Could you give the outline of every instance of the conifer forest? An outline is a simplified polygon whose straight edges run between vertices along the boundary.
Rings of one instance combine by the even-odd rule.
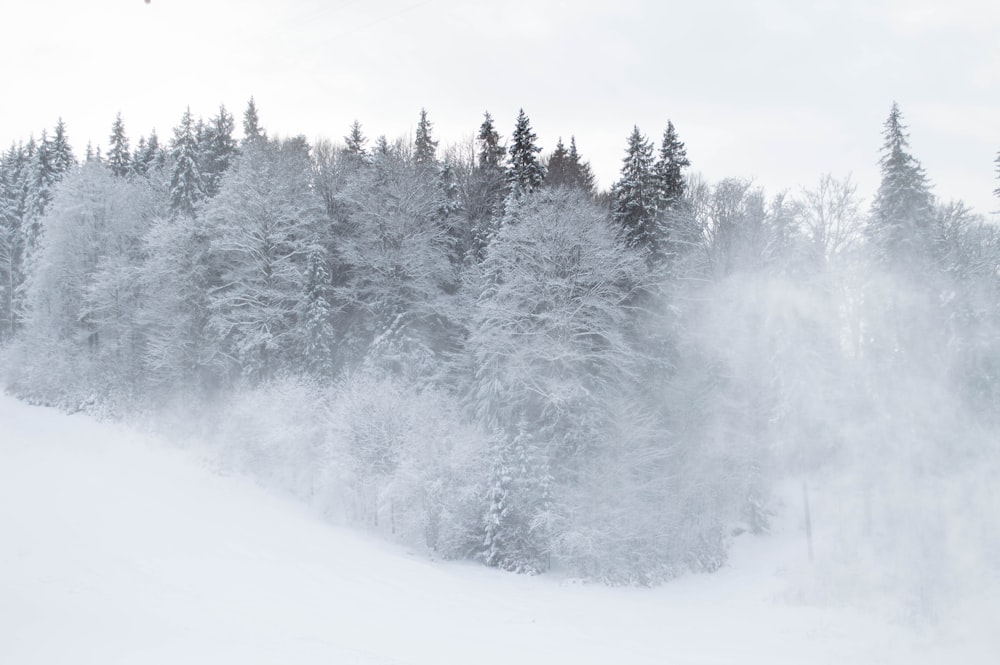
[[[267,111],[251,99],[240,117],[221,107],[208,118],[186,109],[167,136],[131,134],[123,116],[112,119],[106,145],[73,146],[62,121],[6,149],[0,158],[0,374],[9,393],[33,403],[161,428],[205,442],[220,466],[316,506],[327,516],[440,558],[474,560],[507,571],[538,575],[551,570],[609,585],[653,586],[692,572],[713,572],[725,565],[734,538],[767,533],[782,501],[774,490],[783,483],[825,483],[838,496],[835,528],[850,554],[921,606],[931,606],[980,575],[1000,575],[997,482],[1000,468],[1000,227],[937,189],[912,150],[902,109],[886,103],[877,194],[864,201],[850,177],[829,175],[799,191],[770,192],[740,175],[709,183],[672,122],[623,135],[620,175],[609,189],[599,189],[583,146],[568,132],[553,146],[540,146],[528,114],[483,120],[460,144],[438,144],[432,112],[421,109],[410,137],[372,136],[361,122],[331,132],[344,138],[312,141],[267,132]]]

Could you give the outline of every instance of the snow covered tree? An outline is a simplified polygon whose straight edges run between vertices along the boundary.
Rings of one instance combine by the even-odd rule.
[[[560,138],[557,143],[556,149],[549,158],[546,167],[546,186],[558,186],[579,188],[588,194],[593,195],[595,187],[595,179],[589,163],[582,161],[578,152],[575,141],[575,137],[571,137],[570,147],[567,149]]]
[[[620,178],[612,187],[613,210],[614,220],[624,231],[629,244],[655,256],[661,249],[662,244],[656,221],[660,192],[653,166],[653,146],[635,126],[629,137]]]
[[[420,118],[417,127],[414,145],[414,161],[419,166],[425,166],[434,164],[436,160],[436,151],[438,142],[432,138],[431,132],[432,128],[432,124],[428,119],[426,110],[422,108],[420,112]]]
[[[477,162],[480,169],[498,170],[502,172],[507,151],[500,141],[500,136],[495,127],[490,112],[485,112],[483,121],[477,134],[478,154]]]
[[[224,176],[219,193],[205,205],[204,219],[211,232],[212,250],[220,270],[220,284],[211,294],[212,327],[229,355],[237,361],[242,374],[255,380],[267,380],[291,361],[294,355],[302,303],[306,290],[307,260],[318,236],[322,218],[322,202],[313,190],[311,175],[312,167],[304,140],[292,139],[281,143],[261,142],[246,145],[241,156],[231,171]]]
[[[877,255],[884,264],[902,266],[926,256],[930,246],[930,229],[932,224],[934,200],[925,174],[920,162],[909,153],[908,136],[898,104],[894,103],[884,126],[882,154],[880,160],[881,182],[874,200],[868,230],[868,234]]]
[[[348,135],[344,137],[347,152],[355,157],[362,158],[366,156],[366,148],[367,138],[363,135],[362,127],[359,121],[355,120],[352,124]]]
[[[226,108],[222,104],[217,115],[210,119],[205,128],[199,144],[199,170],[205,190],[205,195],[209,197],[214,196],[218,191],[222,176],[229,168],[237,152],[237,143],[233,136],[235,126],[233,116],[227,112]]]
[[[654,167],[655,174],[659,188],[657,206],[660,212],[675,209],[679,206],[685,195],[685,182],[683,170],[691,165],[687,157],[684,143],[679,140],[673,124],[668,119],[668,125],[664,133],[660,147],[658,159]]]
[[[543,184],[545,176],[544,168],[538,159],[538,154],[542,149],[536,145],[537,137],[531,129],[530,121],[522,108],[519,112],[509,148],[509,155],[507,173],[507,179],[509,190],[509,197],[515,201],[535,191]]]
[[[64,122],[60,117],[55,126],[49,149],[51,163],[53,171],[57,174],[65,174],[76,165],[76,159],[69,144]]]
[[[266,134],[264,130],[260,125],[258,111],[253,97],[251,97],[244,112],[242,125],[243,127],[243,135],[242,144],[245,145],[249,143],[266,139]]]
[[[326,268],[328,258],[322,245],[316,244],[309,249],[307,260],[299,328],[298,354],[302,366],[306,371],[321,377],[330,378],[334,375],[335,332],[333,323],[332,280]]]
[[[189,107],[183,115],[180,125],[174,128],[174,134],[170,148],[172,168],[169,186],[171,211],[175,215],[183,215],[194,216],[196,205],[205,197],[205,187],[199,168],[199,153],[193,118]]]
[[[454,269],[449,258],[449,240],[446,227],[439,222],[443,195],[421,169],[387,145],[386,155],[376,151],[372,158],[372,168],[359,172],[342,194],[342,199],[350,212],[336,243],[337,260],[344,273],[335,291],[342,311],[339,317],[343,341],[339,346],[340,363],[350,366],[366,361],[399,372],[419,374],[431,368],[427,361],[453,342],[448,331],[452,317],[449,293],[455,289]]]
[[[549,485],[562,488],[571,485],[581,464],[602,446],[607,433],[610,397],[620,392],[632,370],[633,353],[627,335],[628,312],[624,304],[631,298],[643,272],[641,256],[625,247],[600,208],[578,190],[547,189],[520,202],[517,224],[503,224],[481,267],[482,290],[472,315],[471,334],[466,346],[474,372],[470,401],[479,420],[503,438],[494,452],[494,469],[508,469],[515,478],[497,493],[511,493],[509,508],[520,512],[518,518],[499,516],[496,506],[488,508],[486,552],[505,539],[503,559],[517,568],[544,567],[540,557],[560,535],[550,528],[553,517],[545,500]],[[507,529],[504,537],[494,529]]]
[[[114,175],[118,177],[126,177],[131,171],[131,156],[128,139],[126,134],[122,117],[119,111],[113,124],[111,134],[109,138],[109,145],[106,162]]]

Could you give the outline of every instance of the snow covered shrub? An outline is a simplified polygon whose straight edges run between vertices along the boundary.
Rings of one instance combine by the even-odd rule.
[[[323,484],[329,482],[325,472],[328,459],[327,446],[327,390],[305,379],[289,377],[278,379],[250,388],[236,389],[219,404],[212,442],[218,446],[221,463],[253,476],[263,484],[308,500],[315,500],[329,489]]]
[[[331,407],[331,461],[347,478],[349,518],[397,536],[409,544],[422,546],[448,557],[467,557],[475,544],[480,492],[484,475],[483,456],[486,438],[478,429],[462,420],[460,413],[449,394],[428,388],[421,390],[399,379],[372,372],[363,372],[347,378],[338,386]]]

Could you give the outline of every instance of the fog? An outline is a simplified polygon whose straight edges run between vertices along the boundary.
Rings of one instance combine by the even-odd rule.
[[[0,162],[3,377],[9,391],[25,400],[154,427],[209,455],[220,471],[239,473],[311,504],[333,521],[372,531],[440,558],[467,559],[522,574],[556,573],[614,585],[653,585],[723,567],[735,538],[768,538],[776,523],[792,521],[807,562],[794,588],[809,603],[891,602],[901,616],[931,622],[996,583],[1000,534],[993,524],[1000,502],[995,487],[1000,396],[1000,234],[972,211],[931,194],[929,179],[910,152],[897,106],[885,122],[881,187],[874,201],[860,201],[849,178],[828,177],[801,192],[773,193],[738,177],[711,183],[691,174],[684,147],[670,124],[658,148],[637,130],[630,136],[620,179],[609,193],[595,191],[590,166],[574,148],[539,161],[530,122],[523,111],[506,143],[487,115],[474,146],[438,146],[425,113],[413,142],[351,135],[345,143],[269,138],[252,103],[243,116],[243,140],[234,139],[235,119],[224,110],[204,122],[185,115],[170,142],[126,141],[80,161],[53,140],[10,149]]]

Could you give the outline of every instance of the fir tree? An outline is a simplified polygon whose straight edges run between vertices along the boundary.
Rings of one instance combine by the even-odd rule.
[[[259,120],[258,111],[253,97],[251,97],[243,116],[243,135],[242,143],[245,145],[252,142],[266,139],[266,134],[260,125]]]
[[[418,122],[414,144],[414,161],[419,166],[423,166],[435,163],[436,150],[438,142],[434,140],[431,135],[432,123],[428,120],[426,110],[421,108],[419,122]]]
[[[596,181],[589,162],[583,161],[579,154],[575,141],[575,136],[571,136],[570,148],[568,157],[570,166],[571,185],[581,189],[588,194],[593,195],[596,188]]]
[[[930,240],[929,235],[933,217],[933,197],[925,174],[920,162],[909,153],[908,135],[898,105],[894,102],[889,116],[884,125],[882,155],[880,160],[881,182],[875,197],[868,231],[876,251],[882,260],[888,263],[904,262],[926,255]]]
[[[131,156],[129,144],[121,114],[119,111],[113,124],[111,134],[109,138],[109,148],[107,158],[107,162],[113,174],[118,177],[125,177],[131,172]]]
[[[198,148],[195,132],[195,126],[189,107],[182,117],[181,124],[174,129],[174,136],[171,143],[171,154],[173,167],[171,172],[169,194],[171,211],[176,215],[194,215],[196,205],[204,196],[204,188],[198,166]]]
[[[529,120],[523,109],[520,109],[509,149],[508,172],[509,195],[513,200],[517,200],[539,188],[544,181],[545,171],[538,159],[537,155],[542,149],[536,145],[537,136],[532,131]]]
[[[624,229],[629,244],[656,253],[659,249],[659,239],[655,223],[659,190],[653,169],[653,146],[635,126],[629,137],[620,179],[612,188],[614,220]]]

